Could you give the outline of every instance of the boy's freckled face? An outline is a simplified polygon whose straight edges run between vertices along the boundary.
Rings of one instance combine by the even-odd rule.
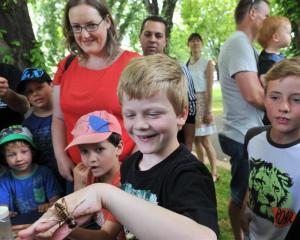
[[[173,107],[165,93],[159,93],[150,97],[142,99],[128,99],[124,93],[122,104],[122,108],[124,119],[124,124],[126,129],[136,144],[139,150],[144,154],[155,155],[163,159],[176,149],[179,145],[177,138],[178,126],[182,126],[184,124],[185,118],[176,115]]]
[[[118,158],[122,151],[122,144],[120,143],[117,147],[113,145],[113,144],[106,140],[104,141],[99,143],[91,144],[83,144],[78,146],[80,150],[81,159],[85,166],[89,167],[94,177],[103,177],[107,174],[108,174],[114,169],[115,169],[116,164],[118,164]]]
[[[31,172],[32,154],[30,147],[24,144],[20,143],[17,143],[13,145],[15,146],[9,146],[5,151],[5,155],[6,161],[10,168],[15,170],[15,174],[20,176],[23,175],[29,174]]]
[[[268,83],[267,93],[265,99],[265,105],[268,117],[271,122],[272,126],[272,132],[277,136],[285,139],[289,139],[291,143],[292,142],[300,138],[300,78],[295,76],[290,76],[280,80],[275,80]]]
[[[51,103],[52,99],[52,88],[48,83],[44,82],[28,81],[26,84],[24,91],[24,95],[28,98],[29,101],[32,106],[41,108],[46,107]]]

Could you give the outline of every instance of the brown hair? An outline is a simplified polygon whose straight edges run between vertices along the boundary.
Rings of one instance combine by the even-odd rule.
[[[286,59],[285,59],[273,65],[273,66],[267,73],[264,78],[265,80],[265,92],[267,91],[268,83],[271,81],[278,80],[291,76],[296,76],[300,78],[300,57],[292,57],[294,58]]]
[[[203,40],[200,34],[195,32],[191,34],[190,35],[188,38],[188,43],[194,39],[194,38],[199,39],[203,44]]]
[[[117,40],[117,33],[115,25],[109,8],[104,0],[69,0],[65,7],[64,16],[64,22],[63,31],[66,38],[66,42],[68,49],[72,52],[80,55],[85,56],[85,54],[75,41],[74,34],[72,30],[68,15],[71,8],[79,5],[84,4],[88,5],[96,9],[99,13],[102,18],[109,18],[111,25],[107,32],[107,39],[105,47],[106,47],[109,57],[114,58],[118,54],[119,48],[119,44]]]
[[[129,99],[143,99],[151,96],[161,91],[165,92],[177,115],[181,115],[188,103],[187,96],[187,87],[186,80],[180,65],[173,59],[164,54],[156,54],[133,59],[123,71],[119,81],[118,90],[118,97],[121,104],[124,92]]]
[[[260,45],[264,48],[267,48],[268,46],[269,41],[271,40],[274,33],[282,26],[286,24],[292,25],[289,19],[283,16],[270,16],[264,20],[258,32],[257,40]]]

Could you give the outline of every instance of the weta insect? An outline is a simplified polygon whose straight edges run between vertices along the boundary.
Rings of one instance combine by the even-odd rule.
[[[56,213],[57,217],[64,223],[68,224],[68,227],[71,229],[75,228],[77,225],[77,224],[73,216],[74,215],[72,215],[75,210],[82,202],[77,205],[72,212],[72,213],[69,213],[67,204],[64,198],[62,198],[62,203],[55,203],[54,206]]]

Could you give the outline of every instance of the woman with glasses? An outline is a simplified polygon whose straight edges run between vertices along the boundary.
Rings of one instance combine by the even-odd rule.
[[[72,170],[75,165],[81,161],[79,152],[76,148],[72,148],[65,153],[64,149],[72,139],[71,131],[79,117],[90,112],[97,110],[104,110],[116,116],[121,123],[123,123],[121,113],[121,108],[118,102],[116,89],[120,75],[123,69],[132,58],[139,56],[137,53],[126,51],[120,48],[116,38],[116,29],[109,9],[104,0],[69,0],[65,8],[64,25],[64,33],[68,47],[74,57],[69,56],[64,59],[58,64],[58,69],[53,80],[54,88],[54,111],[52,125],[53,144],[56,158],[58,162],[59,170],[60,174],[69,181],[73,181]],[[124,149],[121,160],[133,150],[134,144],[125,131],[122,124],[122,132],[124,144]]]

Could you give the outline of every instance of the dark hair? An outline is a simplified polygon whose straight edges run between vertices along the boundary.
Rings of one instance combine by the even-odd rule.
[[[195,32],[191,34],[190,35],[188,38],[188,43],[194,39],[195,38],[199,39],[203,44],[203,40],[200,34]]]
[[[109,142],[116,147],[117,147],[120,142],[122,139],[121,135],[117,133],[114,133],[114,132],[108,137],[107,141]]]
[[[163,23],[165,26],[165,36],[168,37],[167,34],[167,29],[168,25],[166,20],[162,17],[157,15],[153,15],[149,16],[143,20],[140,30],[140,35],[141,35],[144,29],[144,27],[147,21],[151,21]]]
[[[267,0],[240,0],[235,10],[234,15],[235,20],[236,24],[239,24],[244,19],[246,15],[251,9],[256,7],[256,6],[262,2],[264,2],[268,4],[269,6],[269,1]]]
[[[108,54],[113,59],[117,54],[119,50],[119,44],[117,40],[117,33],[115,25],[109,8],[104,0],[69,0],[65,7],[64,14],[64,24],[63,31],[66,38],[66,43],[68,48],[71,52],[80,54],[80,55],[84,56],[85,54],[75,41],[74,34],[72,31],[71,26],[68,15],[71,8],[82,4],[86,4],[96,9],[99,13],[102,18],[109,18],[111,25],[107,32],[107,39],[105,47],[106,47]]]

